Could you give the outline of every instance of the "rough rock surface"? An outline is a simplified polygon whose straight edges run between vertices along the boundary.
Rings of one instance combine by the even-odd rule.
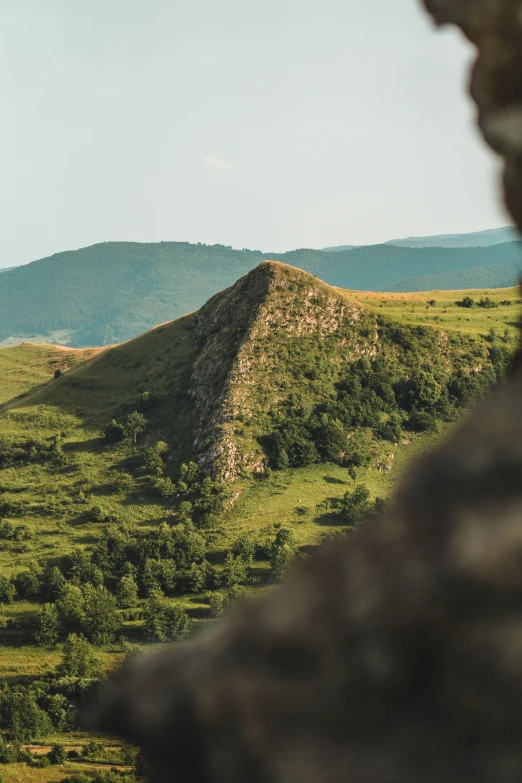
[[[236,479],[244,469],[248,473],[264,471],[265,455],[252,431],[243,437],[237,431],[238,414],[243,421],[254,418],[258,420],[272,408],[280,396],[285,396],[292,370],[278,353],[280,345],[296,337],[303,343],[338,335],[338,361],[345,361],[351,356],[371,356],[375,354],[378,337],[375,317],[371,317],[358,303],[306,273],[278,262],[266,261],[225,291],[216,295],[196,314],[194,330],[198,343],[196,360],[192,369],[191,393],[196,403],[199,422],[195,448],[200,454],[200,464],[217,479],[225,482]]]
[[[234,612],[193,641],[131,664],[107,691],[98,711],[97,724],[141,744],[150,762],[152,780],[221,783],[306,783],[348,781],[355,783],[518,783],[522,778],[522,454],[522,371],[518,362],[508,382],[477,409],[442,446],[414,466],[400,488],[389,516],[364,525],[355,536],[308,559],[276,590]],[[520,228],[522,217],[522,2],[511,0],[425,0],[438,22],[456,22],[478,46],[480,55],[473,75],[472,93],[479,106],[481,128],[491,145],[506,158],[506,201]]]

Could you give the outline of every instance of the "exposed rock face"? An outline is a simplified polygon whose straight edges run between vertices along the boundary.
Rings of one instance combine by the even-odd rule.
[[[195,316],[195,331],[199,352],[192,371],[191,392],[197,404],[199,427],[195,447],[201,453],[200,462],[218,479],[226,481],[235,480],[242,471],[252,472],[264,470],[265,456],[253,432],[240,436],[237,431],[238,414],[244,420],[263,418],[282,395],[292,371],[278,351],[281,344],[297,337],[301,346],[335,336],[339,339],[338,361],[375,354],[378,337],[375,317],[368,314],[359,304],[306,273],[278,262],[266,261],[228,289],[212,298]],[[363,322],[372,328],[359,329]]]
[[[131,665],[107,691],[97,724],[141,744],[150,760],[153,781],[236,783],[421,783],[518,783],[522,778],[522,466],[522,370],[515,365],[510,380],[475,411],[442,446],[414,466],[399,490],[389,516],[367,524],[352,538],[329,547],[300,566],[280,588],[237,610],[196,640]],[[522,224],[522,2],[514,0],[425,0],[438,21],[458,23],[480,50],[472,87],[485,137],[506,159],[506,201],[520,228]],[[327,318],[332,325],[337,317],[334,311]]]

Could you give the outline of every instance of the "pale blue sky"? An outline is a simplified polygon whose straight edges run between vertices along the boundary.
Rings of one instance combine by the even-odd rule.
[[[0,266],[20,264],[60,251],[108,240],[182,240],[272,250],[380,242],[394,237],[479,230],[509,223],[498,204],[497,164],[473,127],[473,110],[464,92],[471,47],[454,31],[436,32],[414,0],[55,0],[2,0],[0,4],[0,89],[2,96],[0,135]]]

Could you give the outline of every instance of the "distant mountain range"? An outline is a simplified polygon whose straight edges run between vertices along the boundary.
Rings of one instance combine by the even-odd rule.
[[[384,244],[401,247],[420,248],[430,247],[449,248],[462,248],[489,247],[507,242],[520,241],[520,236],[515,228],[508,226],[484,231],[461,234],[452,234],[423,237],[413,237],[390,240]],[[353,244],[334,247],[324,248],[324,252],[336,252],[353,249]]]
[[[391,243],[333,251],[303,249],[280,254],[234,249],[221,245],[210,246],[177,242],[145,243],[111,242],[57,254],[4,272],[0,276],[0,343],[49,336],[55,341],[78,347],[117,343],[132,338],[156,325],[195,310],[217,292],[229,286],[264,260],[282,261],[319,277],[330,285],[354,290],[397,291],[470,288],[496,288],[514,285],[522,269],[522,245],[511,228],[454,237],[399,240]],[[463,246],[441,246],[434,243],[459,243]],[[426,242],[421,248],[404,244]],[[470,246],[470,242],[483,243]]]

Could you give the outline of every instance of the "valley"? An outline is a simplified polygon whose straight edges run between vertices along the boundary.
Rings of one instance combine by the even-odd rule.
[[[501,378],[516,344],[520,296],[517,288],[397,294],[339,289],[285,263],[265,261],[195,311],[112,347],[83,350],[25,343],[0,350],[0,657],[6,684],[0,694],[5,780],[55,780],[43,763],[22,750],[29,743],[66,745],[72,731],[86,745],[90,737],[78,734],[77,715],[105,673],[126,657],[187,636],[192,628],[217,618],[232,602],[264,590],[280,578],[291,563],[331,536],[355,534],[364,517],[381,512],[409,461],[432,447],[476,398]],[[99,758],[91,751],[66,761],[68,775]],[[127,767],[121,754],[112,761]]]

